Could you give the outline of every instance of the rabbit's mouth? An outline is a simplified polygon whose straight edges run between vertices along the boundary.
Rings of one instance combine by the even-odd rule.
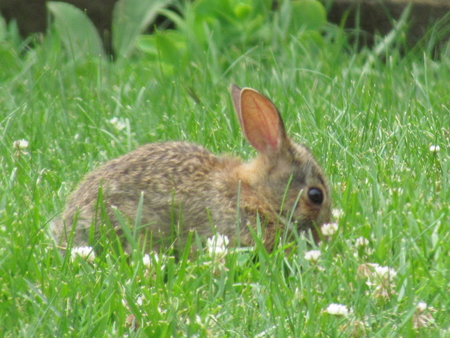
[[[303,221],[301,222],[297,222],[296,224],[296,228],[299,234],[302,233],[306,233],[306,232],[315,230],[317,226],[316,226],[315,222],[311,221]]]

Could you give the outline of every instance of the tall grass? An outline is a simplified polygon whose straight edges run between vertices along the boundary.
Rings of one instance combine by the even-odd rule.
[[[97,57],[75,58],[63,48],[59,36],[50,32],[42,44],[22,55],[15,34],[8,34],[2,43],[0,58],[8,61],[0,76],[0,253],[0,335],[6,337],[65,336],[194,337],[391,337],[450,337],[449,193],[450,69],[447,49],[438,62],[419,50],[402,58],[399,48],[386,48],[384,57],[370,49],[354,52],[337,29],[328,27],[324,38],[311,38],[306,34],[283,40],[281,36],[254,45],[234,46],[215,45],[214,32],[210,32],[208,49],[193,51],[187,67],[170,69],[139,52],[114,64]],[[138,251],[130,257],[109,250],[92,262],[61,255],[50,235],[49,222],[62,211],[66,198],[86,173],[105,161],[125,153],[146,142],[181,139],[199,143],[216,153],[234,153],[248,159],[254,152],[242,138],[228,92],[230,83],[257,88],[275,101],[293,138],[310,146],[330,179],[335,209],[342,209],[338,233],[317,248],[322,253],[318,261],[306,261],[304,252],[311,249],[301,240],[290,256],[280,249],[269,256],[258,244],[253,250],[229,251],[225,257],[212,257],[206,251],[193,260],[183,254],[177,263],[173,257],[151,255],[150,262]],[[351,313],[338,317],[325,311],[332,302],[345,305]],[[379,266],[394,268],[396,275],[381,274]],[[28,140],[27,148],[13,147],[14,140]],[[417,309],[418,302],[426,302],[427,310]]]

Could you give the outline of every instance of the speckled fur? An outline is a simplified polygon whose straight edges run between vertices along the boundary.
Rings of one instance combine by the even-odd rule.
[[[330,219],[330,206],[329,189],[321,169],[307,147],[293,143],[287,136],[282,135],[282,145],[276,153],[259,153],[252,161],[245,163],[238,158],[226,156],[215,156],[201,146],[185,142],[171,142],[147,144],[117,159],[113,159],[86,176],[83,182],[70,196],[62,218],[53,229],[57,243],[65,248],[72,228],[72,219],[77,218],[73,240],[73,246],[88,245],[92,224],[95,224],[94,238],[98,236],[100,217],[96,216],[99,187],[102,187],[103,201],[110,221],[117,234],[123,234],[112,207],[117,208],[130,225],[134,224],[140,198],[143,193],[143,204],[139,242],[149,250],[174,245],[182,249],[189,231],[195,230],[201,238],[209,237],[216,233],[227,235],[233,244],[245,246],[254,244],[250,228],[256,229],[258,214],[263,224],[263,241],[266,248],[271,251],[278,235],[285,227],[289,213],[294,209],[293,227],[299,231],[311,229],[316,241],[320,239],[316,230]],[[324,192],[324,201],[319,205],[312,203],[307,195],[308,187],[318,187]],[[128,243],[123,239],[124,251],[131,251]],[[302,192],[297,207],[294,206],[300,192]],[[285,195],[283,213],[279,210]],[[290,184],[286,194],[286,188],[290,179]]]

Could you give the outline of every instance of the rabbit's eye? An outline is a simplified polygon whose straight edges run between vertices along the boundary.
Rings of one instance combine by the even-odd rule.
[[[323,193],[319,188],[310,188],[308,192],[308,196],[311,201],[315,204],[319,205],[322,204],[324,198]]]

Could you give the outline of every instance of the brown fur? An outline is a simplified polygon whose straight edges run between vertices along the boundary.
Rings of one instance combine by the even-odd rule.
[[[139,245],[146,245],[147,250],[174,245],[182,249],[190,231],[195,231],[202,238],[218,233],[228,236],[233,245],[249,246],[255,244],[250,228],[256,231],[257,218],[260,218],[263,229],[262,241],[268,250],[272,250],[281,232],[288,226],[287,219],[294,209],[290,230],[301,231],[311,229],[315,240],[319,240],[318,228],[330,220],[331,201],[329,195],[329,189],[321,169],[307,148],[294,143],[286,136],[281,118],[272,103],[262,95],[251,89],[234,86],[232,92],[235,107],[246,138],[258,151],[257,157],[247,164],[237,158],[226,156],[215,156],[201,146],[185,142],[171,142],[147,144],[126,155],[110,161],[89,174],[70,197],[61,220],[54,229],[55,236],[60,245],[66,245],[75,216],[77,220],[73,241],[75,246],[88,245],[91,224],[95,225],[94,238],[98,237],[100,218],[96,213],[99,187],[102,187],[103,199],[109,219],[116,233],[120,235],[122,231],[113,209],[117,208],[126,220],[133,226],[142,193],[143,202]],[[308,194],[309,187],[319,188],[325,197],[320,205],[310,200]],[[128,243],[124,239],[123,244],[126,251],[131,251]],[[280,210],[284,198],[284,208]],[[295,207],[300,191],[301,195]],[[287,193],[286,188],[291,179]]]

